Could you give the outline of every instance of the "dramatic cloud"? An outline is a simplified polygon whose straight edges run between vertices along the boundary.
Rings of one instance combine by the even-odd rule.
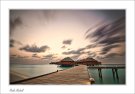
[[[71,39],[67,39],[69,40],[65,40],[64,39],[63,44],[70,45],[71,45],[72,41]]]
[[[22,25],[23,23],[21,19],[21,18],[18,17],[14,19],[10,19],[10,34],[12,34],[12,33],[16,27]]]
[[[105,58],[111,58],[119,56],[124,56],[125,54],[126,53],[119,54],[121,53],[110,53],[106,55],[105,54]]]
[[[125,17],[122,17],[118,19],[113,22],[112,22],[108,24],[104,24],[104,23],[101,25],[98,24],[95,28],[90,29],[87,31],[86,32],[86,36],[85,38],[90,40],[93,43],[95,43],[95,45],[90,45],[86,47],[88,48],[92,48],[96,47],[94,48],[101,46],[102,48],[100,54],[97,55],[98,58],[98,55],[101,55],[101,57],[105,57],[108,58],[106,57],[116,56],[114,55],[119,56],[119,52],[118,54],[116,50],[116,52],[111,52],[110,53],[111,49],[116,48],[122,48],[120,49],[121,51],[123,47],[124,49],[124,45],[120,46],[120,44],[124,43],[125,45]]]
[[[13,39],[10,39],[10,47],[14,47],[16,45],[22,45],[22,43]]]
[[[77,50],[73,50],[66,52],[61,53],[65,55],[76,54],[81,54],[82,52],[85,48],[80,48]]]
[[[91,33],[87,34],[86,39],[91,39],[98,44],[103,44],[108,45],[117,43],[124,42],[125,40],[125,17],[121,17],[123,18],[118,19],[115,21],[111,23],[107,24],[103,24],[102,26],[96,27],[97,29],[93,32],[92,33],[89,31]]]
[[[97,44],[91,44],[89,45],[88,45],[84,48],[89,49],[97,47]]]
[[[120,47],[120,45],[118,44],[114,44],[116,45],[109,45],[103,48],[101,53],[99,54],[103,54],[101,55],[105,54],[111,50],[111,49]]]
[[[87,47],[80,48],[76,50],[72,50],[65,52],[64,52],[61,54],[68,55],[75,55],[72,57],[78,57],[83,54],[87,54],[88,56],[95,57],[96,56],[96,52],[89,51],[92,50],[90,49],[97,47],[97,45],[95,44],[91,44],[89,45],[85,46]],[[85,51],[86,50],[88,51]]]
[[[43,56],[42,60],[43,59],[49,59],[52,58],[50,59],[56,58],[56,54],[50,54]]]
[[[31,46],[27,45],[19,49],[22,50],[29,52],[39,53],[44,52],[50,48],[47,46],[47,45],[39,47],[35,46],[37,45],[33,45]]]

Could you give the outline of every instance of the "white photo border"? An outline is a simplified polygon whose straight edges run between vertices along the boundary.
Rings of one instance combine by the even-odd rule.
[[[130,93],[135,93],[134,89],[135,87],[134,82],[135,84],[135,72],[134,50],[135,52],[134,47],[135,42],[134,39],[134,30],[135,32],[134,25],[135,27],[134,18],[135,14],[134,13],[134,1],[1,1],[1,69],[1,93],[11,93],[9,94],[21,93],[25,94],[26,93],[33,93],[31,94],[38,93],[36,94],[43,93],[90,93],[108,93],[123,93],[121,94]],[[11,9],[122,9],[126,10],[126,85],[10,85],[9,82],[9,35],[9,10]],[[23,89],[23,92],[11,92],[10,89]]]

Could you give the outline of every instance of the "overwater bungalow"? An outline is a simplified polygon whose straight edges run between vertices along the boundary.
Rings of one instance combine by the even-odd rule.
[[[62,66],[69,66],[82,65],[92,66],[96,65],[100,65],[102,63],[92,58],[87,58],[75,61],[69,57],[67,57],[58,62],[52,62],[49,64],[56,64]]]
[[[57,62],[58,65],[65,66],[74,66],[76,64],[74,60],[69,57],[67,57],[63,59],[59,62]]]
[[[77,64],[81,64],[89,66],[100,65],[102,63],[92,58],[88,58],[90,57],[83,59],[77,61]]]

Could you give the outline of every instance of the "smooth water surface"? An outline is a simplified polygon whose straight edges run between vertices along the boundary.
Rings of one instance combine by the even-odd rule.
[[[118,77],[115,75],[117,74],[113,75],[112,69],[102,69],[102,77],[99,76],[99,74],[98,69],[90,69],[89,67],[89,73],[91,77],[95,79],[95,83],[93,84],[125,84],[125,68],[121,69],[118,69]]]
[[[59,70],[63,70],[64,68],[59,67],[56,65],[51,64],[37,65],[25,65],[15,64],[11,64],[10,67],[10,74],[12,78],[11,80],[10,78],[11,83],[13,81],[17,81],[18,79],[17,80],[18,76],[20,81],[21,80],[34,77],[39,76],[45,74],[51,73],[56,71]]]

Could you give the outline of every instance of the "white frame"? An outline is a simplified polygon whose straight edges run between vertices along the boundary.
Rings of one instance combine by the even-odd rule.
[[[16,93],[33,93],[31,94],[38,93],[36,94],[43,93],[108,93],[123,93],[121,94],[130,93],[135,93],[134,89],[135,87],[134,83],[135,75],[135,69],[134,53],[134,42],[135,44],[134,37],[134,25],[135,27],[134,18],[134,1],[1,1],[1,69],[1,92],[2,94],[7,93],[13,94]],[[9,82],[9,10],[12,9],[125,9],[126,11],[126,85],[80,85],[34,85],[10,85]],[[11,92],[10,89],[24,89],[24,91],[22,92]]]

